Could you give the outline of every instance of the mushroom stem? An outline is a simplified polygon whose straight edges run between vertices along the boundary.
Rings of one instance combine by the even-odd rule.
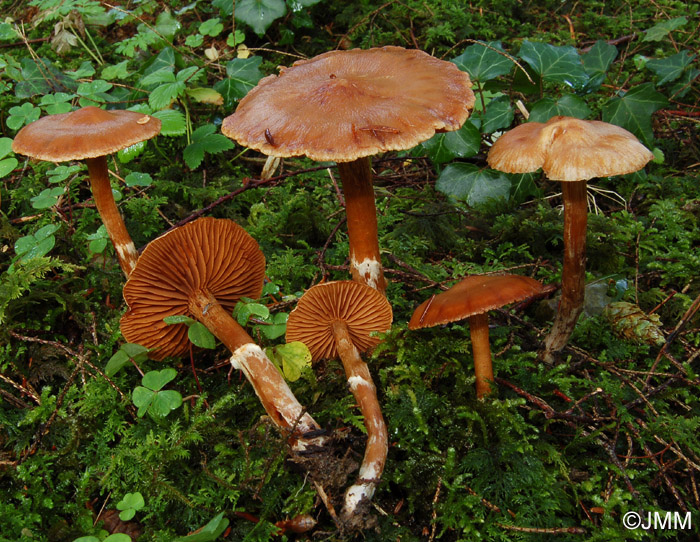
[[[372,287],[385,294],[386,282],[384,277],[378,241],[378,230],[370,158],[364,157],[350,162],[339,162],[338,166],[345,199],[350,253],[350,267],[353,280]]]
[[[116,252],[119,263],[123,271],[128,279],[135,266],[138,258],[138,254],[114,200],[108,173],[107,161],[105,156],[84,159],[87,165],[94,202]]]
[[[472,343],[472,347],[476,380],[476,388],[477,398],[481,399],[487,396],[491,393],[491,384],[494,378],[489,338],[488,317],[488,313],[481,313],[469,317],[470,335]]]
[[[372,378],[367,365],[362,359],[350,336],[348,326],[343,321],[334,321],[331,326],[340,357],[344,366],[350,390],[358,403],[365,420],[368,438],[364,456],[359,472],[358,480],[345,493],[343,510],[340,517],[345,521],[349,521],[355,514],[358,506],[365,498],[368,502],[372,497],[383,471],[386,460],[388,448],[388,433],[380,408]]]
[[[551,330],[545,340],[543,356],[544,361],[552,364],[554,355],[564,348],[575,327],[576,323],[583,308],[585,289],[585,259],[587,216],[587,199],[586,180],[571,182],[562,182],[562,194],[564,205],[564,254],[562,274],[562,291],[560,304]]]
[[[194,317],[203,324],[232,352],[231,363],[233,367],[243,371],[259,398],[262,405],[274,423],[290,435],[290,443],[294,451],[301,451],[307,449],[309,445],[322,445],[326,437],[304,437],[308,432],[317,431],[321,428],[299,403],[279,371],[243,328],[219,303],[210,293],[200,291],[189,299],[189,308]]]

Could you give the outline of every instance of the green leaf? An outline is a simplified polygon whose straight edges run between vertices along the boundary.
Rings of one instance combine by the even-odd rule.
[[[177,376],[177,371],[172,368],[167,368],[159,371],[150,371],[145,374],[142,379],[142,385],[156,392],[160,390]]]
[[[126,493],[123,498],[115,505],[118,510],[126,510],[130,508],[136,510],[141,510],[145,506],[145,502],[143,497],[140,492]]]
[[[172,542],[213,542],[225,531],[229,524],[229,520],[224,517],[224,513],[221,512],[195,533],[182,537],[177,538]]]
[[[646,146],[651,147],[654,139],[651,118],[654,112],[668,105],[668,101],[663,95],[656,91],[652,83],[644,83],[633,88],[620,97],[614,98],[604,105],[602,111],[602,120],[623,127],[637,136]]]
[[[116,533],[111,535],[110,535],[103,540],[102,542],[132,542],[132,540],[130,536],[126,534],[120,533]]]
[[[81,165],[73,165],[69,166],[63,165],[59,165],[48,171],[47,170],[48,182],[53,184],[58,183],[65,181],[69,177],[78,172],[81,171],[82,167]]]
[[[166,83],[173,83],[177,81],[174,71],[172,66],[168,66],[149,73],[140,80],[140,84],[143,86],[148,86]]]
[[[643,42],[654,41],[661,41],[667,37],[669,33],[685,25],[689,20],[683,16],[682,17],[678,17],[658,23],[652,27],[645,31],[645,35],[642,40]]]
[[[617,56],[618,52],[616,47],[602,40],[598,40],[589,51],[581,56],[584,68],[590,79],[583,90],[588,93],[598,90],[604,81],[609,67]]]
[[[279,345],[265,351],[268,356],[283,372],[286,379],[293,382],[300,378],[302,371],[305,367],[311,367],[312,356],[308,348],[303,342],[295,341],[283,345]]]
[[[4,177],[13,171],[18,165],[18,160],[15,158],[7,158],[0,161],[0,178]]]
[[[94,253],[100,253],[104,251],[109,242],[109,237],[106,228],[103,223],[98,229],[96,233],[88,235],[86,239],[90,240],[89,246],[89,250]]]
[[[450,61],[457,65],[460,70],[465,71],[469,74],[471,79],[483,82],[506,74],[510,72],[514,65],[513,61],[506,56],[500,54],[493,49],[504,52],[500,42],[489,42],[485,44],[478,43],[467,47],[463,53]]]
[[[39,104],[48,114],[60,114],[70,112],[72,109],[72,105],[70,102],[76,95],[58,92],[60,93],[48,94],[42,97]]]
[[[0,137],[0,159],[3,158],[12,152],[12,145],[13,139],[6,137]]]
[[[194,322],[189,326],[188,335],[189,340],[196,346],[202,348],[211,349],[215,348],[216,344],[214,335],[200,322]]]
[[[236,28],[235,33],[230,33],[227,39],[226,44],[232,48],[237,46],[245,41],[245,34],[240,30]]]
[[[186,45],[193,48],[201,46],[203,44],[204,38],[201,34],[193,34],[186,37],[185,44]]]
[[[164,322],[169,325],[178,324],[184,324],[191,325],[197,321],[185,315],[174,315],[172,316],[167,316],[163,318]]]
[[[186,90],[187,95],[199,103],[206,103],[220,106],[224,104],[223,96],[217,91],[212,88],[197,87]]]
[[[456,157],[464,158],[473,156],[478,153],[481,143],[481,137],[479,129],[475,127],[473,123],[468,120],[463,124],[461,128],[455,131],[445,133],[445,147]]]
[[[55,244],[55,238],[53,234],[60,228],[56,225],[50,224],[41,228],[35,233],[17,239],[14,246],[15,254],[25,261],[36,257],[44,256],[51,250]]]
[[[510,104],[509,96],[501,95],[487,102],[485,113],[481,115],[482,124],[481,129],[481,133],[492,133],[498,130],[509,127],[512,123],[514,118],[513,108]]]
[[[267,339],[273,340],[285,334],[287,321],[289,315],[286,313],[278,313],[274,315],[271,325],[259,325],[258,327]]]
[[[242,0],[236,4],[235,17],[238,20],[250,26],[258,36],[262,36],[270,25],[277,19],[285,15],[286,11],[286,6],[283,0]]]
[[[269,309],[264,305],[257,303],[242,303],[237,312],[237,322],[244,327],[252,316],[256,316],[262,320],[266,320],[270,315]]]
[[[130,521],[135,516],[136,512],[134,509],[128,509],[119,513],[119,516],[120,520],[125,521]]]
[[[19,36],[14,29],[12,24],[3,21],[0,25],[0,41],[9,41],[18,40]]]
[[[149,350],[141,345],[129,343],[125,343],[119,347],[121,348],[109,359],[105,368],[105,373],[107,376],[111,376],[117,373],[122,368],[133,360],[136,364],[146,360],[147,358],[147,354]]]
[[[131,161],[140,155],[145,150],[146,146],[146,141],[141,141],[123,149],[119,150],[117,154],[120,162],[123,163],[127,163]],[[127,180],[127,185],[131,186],[128,182]]]
[[[112,97],[105,93],[113,87],[112,83],[102,80],[95,80],[90,82],[81,83],[76,92],[80,96],[79,103],[82,107],[93,105],[97,103],[103,103],[112,100]]]
[[[157,393],[153,399],[149,411],[154,417],[165,417],[173,410],[177,409],[182,403],[182,397],[179,392],[172,390],[165,390]]]
[[[192,134],[192,143],[185,148],[183,155],[186,163],[190,169],[195,169],[201,164],[205,151],[212,154],[221,152],[231,149],[235,146],[232,141],[223,135],[214,133],[217,128],[212,124],[207,124],[196,129]]]
[[[159,14],[156,20],[155,28],[158,33],[165,37],[171,43],[175,35],[181,26],[180,22],[173,16],[169,9],[167,9],[160,14]]]
[[[146,413],[156,395],[154,391],[138,385],[132,392],[132,401],[138,409],[137,414],[138,417],[143,417]]]
[[[102,79],[109,81],[115,79],[123,79],[127,78],[130,74],[128,71],[128,66],[129,60],[127,59],[114,65],[107,65],[103,70],[101,74]]]
[[[177,136],[185,134],[186,130],[186,120],[184,114],[179,111],[169,109],[165,109],[160,111],[157,111],[151,115],[161,120],[161,130],[160,135],[169,136]]]
[[[185,82],[163,83],[150,92],[148,99],[149,106],[155,110],[163,109],[167,107],[179,96],[185,91]]]
[[[529,64],[532,69],[546,81],[566,84],[576,89],[581,89],[588,82],[589,77],[585,70],[577,50],[570,46],[554,46],[546,43],[532,42],[524,40],[518,55]]]
[[[236,101],[242,98],[259,82],[263,75],[259,68],[262,61],[262,57],[255,56],[245,59],[235,59],[228,62],[226,66],[227,78],[214,84],[214,89],[222,95],[224,99],[224,106],[229,107],[234,105]]]
[[[504,198],[508,199],[511,187],[511,181],[505,174],[491,170],[484,170],[472,164],[457,163],[448,165],[440,174],[436,182],[436,189],[441,192],[456,199],[465,201],[468,205],[473,206],[481,204],[490,199]]]
[[[81,79],[85,79],[91,77],[95,74],[95,69],[91,62],[85,59],[81,64],[76,70],[63,72],[75,80]]]
[[[78,84],[51,63],[48,59],[41,57],[36,60],[27,57],[22,59],[20,76],[15,87],[15,94],[17,98],[23,99],[31,97],[38,94],[43,95],[55,92],[71,92],[77,88]]]
[[[41,114],[41,110],[30,102],[26,102],[20,106],[14,106],[9,109],[9,116],[6,121],[8,127],[13,130],[18,130],[23,126],[38,120]]]
[[[528,121],[533,122],[545,122],[554,116],[561,115],[584,119],[591,115],[592,111],[587,105],[584,100],[573,94],[566,94],[557,100],[550,98],[544,98],[533,104]]]
[[[655,59],[649,60],[646,64],[646,68],[654,72],[659,78],[657,82],[658,87],[662,85],[680,78],[686,68],[692,63],[696,56],[690,54],[686,49],[669,57],[661,59]]]
[[[65,191],[64,187],[45,188],[39,195],[30,198],[32,207],[36,209],[44,209],[49,208],[55,205],[60,197]]]
[[[149,173],[135,172],[130,172],[124,179],[127,186],[151,186],[153,182],[152,178]]]
[[[199,26],[199,32],[204,35],[214,37],[218,35],[223,31],[224,25],[221,23],[219,18],[212,18],[202,22]]]

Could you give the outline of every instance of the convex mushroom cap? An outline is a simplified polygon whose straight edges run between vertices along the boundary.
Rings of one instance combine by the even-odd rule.
[[[558,181],[578,181],[601,177],[628,174],[639,170],[653,158],[653,154],[630,132],[618,126],[604,122],[583,120],[562,116],[554,116],[545,123],[533,122],[522,124],[502,135],[494,144],[488,154],[488,163],[492,168],[508,173],[527,173],[542,168],[548,179]]]
[[[408,149],[433,136],[435,132],[456,130],[463,124],[474,104],[474,98],[469,77],[452,63],[437,59],[421,51],[389,46],[365,50],[331,51],[307,60],[298,61],[288,68],[280,67],[280,74],[266,77],[242,99],[234,114],[223,120],[222,132],[241,144],[269,155],[285,157],[304,155],[314,160],[344,162],[386,151]]]
[[[261,295],[265,270],[265,259],[256,242],[246,231],[233,221],[206,217],[196,220],[163,235],[147,245],[124,288],[124,297],[129,309],[121,321],[121,330],[126,340],[153,349],[149,356],[158,360],[171,356],[181,356],[188,352],[189,344],[186,324],[169,325],[162,321],[167,316],[182,315],[193,316],[190,306],[196,296],[203,292],[215,298],[225,310],[232,311],[240,297],[257,298]]]
[[[154,117],[136,112],[124,110],[105,110],[91,106],[67,113],[46,116],[22,128],[15,137],[12,146],[14,152],[42,160],[56,162],[94,158],[110,154],[155,136],[160,132],[161,121]]]

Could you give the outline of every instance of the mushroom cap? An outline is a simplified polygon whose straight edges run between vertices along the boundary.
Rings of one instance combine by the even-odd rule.
[[[371,332],[385,332],[391,327],[393,316],[390,304],[382,294],[372,287],[353,281],[335,281],[316,285],[306,291],[299,301],[296,308],[291,312],[287,323],[286,338],[287,342],[300,341],[306,344],[310,351],[314,360],[337,357],[338,353],[331,325],[338,320],[346,323],[354,345],[361,353],[372,348],[380,342],[377,337],[370,336]]]
[[[227,310],[231,311],[241,297],[257,298],[261,295],[265,270],[265,259],[256,242],[244,229],[234,222],[226,219],[201,218],[160,236],[147,245],[124,287],[124,297],[129,309],[121,319],[121,331],[126,340],[155,350],[148,355],[155,359],[183,355],[189,350],[188,329],[185,324],[167,325],[162,319],[167,316],[182,315],[193,316],[188,307],[190,297],[199,292],[210,293]]]
[[[383,151],[408,149],[433,136],[436,132],[457,130],[466,120],[475,100],[469,77],[452,63],[437,59],[421,51],[388,46],[365,50],[331,51],[307,60],[298,61],[288,68],[280,67],[280,74],[266,77],[241,100],[234,114],[223,120],[222,133],[243,145],[273,156],[287,157],[304,155],[316,161],[347,162]]]
[[[436,326],[457,321],[495,309],[511,303],[525,299],[541,293],[544,287],[540,282],[534,279],[518,275],[473,275],[465,278],[447,290],[430,298],[421,304],[414,312],[408,326],[409,330]]]
[[[549,179],[559,181],[579,181],[593,178],[627,174],[637,171],[653,158],[653,154],[631,133],[621,127],[601,121],[589,121],[563,116],[555,116],[545,123],[531,122],[523,124],[502,135],[492,146],[487,159],[492,168],[508,173],[527,173],[542,168]]]
[[[13,152],[46,161],[59,162],[104,156],[153,137],[159,133],[161,128],[161,121],[154,117],[136,112],[124,110],[104,110],[93,106],[89,106],[67,113],[46,116],[22,128],[15,137],[12,146]]]

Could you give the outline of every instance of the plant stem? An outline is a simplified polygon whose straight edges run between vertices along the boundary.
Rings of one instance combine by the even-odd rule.
[[[469,317],[470,334],[471,338],[476,380],[476,390],[477,398],[481,399],[487,396],[491,393],[491,383],[494,379],[489,338],[488,319],[487,312]]]
[[[378,230],[370,158],[364,157],[351,162],[338,163],[339,171],[346,203],[346,211],[350,252],[350,267],[353,280],[370,286],[385,294],[386,286],[381,261],[378,240]]]

